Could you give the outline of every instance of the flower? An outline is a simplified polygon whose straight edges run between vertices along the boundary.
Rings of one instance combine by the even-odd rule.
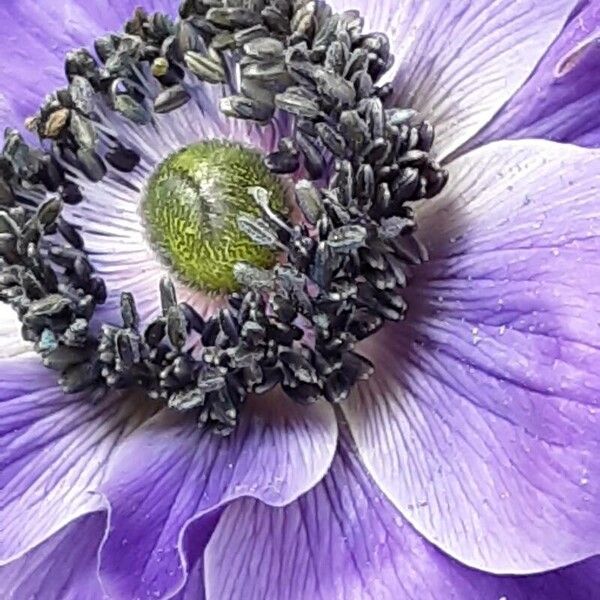
[[[336,411],[323,402],[301,407],[275,390],[268,397],[251,398],[234,431],[223,440],[198,427],[188,413],[160,411],[139,392],[114,393],[93,403],[85,389],[66,394],[30,346],[17,343],[8,317],[1,322],[9,342],[0,366],[0,490],[2,590],[8,598],[235,598],[591,598],[598,584],[598,506],[599,434],[598,424],[597,193],[600,170],[599,151],[543,140],[505,140],[556,133],[557,140],[597,146],[596,86],[597,6],[557,0],[547,3],[383,3],[363,8],[365,31],[386,31],[396,58],[388,106],[415,107],[435,124],[437,157],[449,171],[449,184],[434,201],[423,201],[417,210],[418,234],[430,257],[420,261],[418,245],[404,248],[416,255],[404,296],[410,308],[404,321],[387,325],[359,347],[376,369]],[[94,313],[99,323],[117,323],[121,311],[132,329],[161,311],[155,288],[166,269],[147,245],[137,208],[149,174],[166,155],[205,137],[234,140],[271,152],[290,125],[284,118],[262,128],[223,118],[217,110],[221,92],[199,83],[166,100],[186,103],[145,125],[105,114],[103,134],[120,140],[107,173],[93,154],[79,155],[72,173],[85,198],[64,209],[75,230],[60,222],[63,235],[77,243],[80,231],[96,271],[107,283],[108,298]],[[59,73],[63,52],[121,27],[133,8],[128,2],[57,2],[7,2],[0,10],[4,49],[1,107],[12,119],[30,117],[46,92],[62,85]],[[178,293],[208,315],[218,302],[179,286]],[[102,290],[80,260],[75,267],[63,253],[58,255],[100,298]],[[37,122],[53,137],[67,124],[56,106],[54,121]],[[173,9],[156,0],[145,5],[148,10]],[[8,133],[14,149],[26,152],[16,136]],[[33,65],[39,63],[43,76],[34,84]],[[145,114],[137,107],[129,116],[144,122]],[[62,382],[77,388],[83,374]],[[133,292],[139,317],[128,298],[120,292]],[[169,309],[173,290],[162,284]],[[39,202],[35,189],[24,195]]]

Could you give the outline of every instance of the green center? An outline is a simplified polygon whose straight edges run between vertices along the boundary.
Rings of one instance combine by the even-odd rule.
[[[284,191],[280,181],[264,165],[260,153],[235,144],[216,140],[194,144],[171,155],[161,163],[151,177],[142,207],[143,215],[151,243],[168,265],[183,282],[204,292],[233,292],[239,287],[233,274],[234,265],[242,260],[258,267],[269,268],[276,263],[276,253],[268,248],[259,246],[238,228],[237,219],[240,214],[258,215],[262,212],[248,189],[256,186],[264,188],[270,193],[269,204],[273,210],[285,213]]]

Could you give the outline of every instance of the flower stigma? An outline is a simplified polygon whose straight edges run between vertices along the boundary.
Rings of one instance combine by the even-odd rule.
[[[250,190],[260,187],[268,193],[270,207],[281,213],[285,212],[284,189],[278,178],[266,168],[259,152],[218,139],[194,144],[169,156],[158,166],[150,180],[142,206],[142,213],[152,246],[158,249],[159,254],[181,280],[191,287],[207,293],[226,293],[238,290],[240,286],[234,275],[234,267],[239,261],[261,268],[270,268],[274,266],[277,254],[273,249],[256,243],[238,225],[239,216],[259,216],[261,211]]]

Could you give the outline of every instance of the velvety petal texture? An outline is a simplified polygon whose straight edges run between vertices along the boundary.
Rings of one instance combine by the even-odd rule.
[[[103,489],[111,508],[109,537],[102,551],[101,573],[107,591],[118,597],[159,596],[177,591],[183,584],[188,561],[183,548],[185,530],[195,519],[203,518],[196,528],[210,532],[212,525],[211,512],[228,501],[244,496],[252,496],[272,505],[282,505],[290,502],[317,483],[327,471],[334,454],[337,432],[333,411],[329,405],[319,404],[308,407],[296,406],[279,392],[257,399],[241,414],[239,426],[228,438],[221,438],[205,430],[201,430],[189,415],[161,414],[125,442],[118,451],[116,465]]]
[[[539,64],[534,74],[485,129],[469,143],[469,148],[496,139],[537,137],[595,147],[600,146],[600,44],[600,0],[588,0],[570,22]]]
[[[600,549],[600,307],[600,212],[598,205],[600,178],[600,153],[550,142],[498,142],[468,154],[450,164],[450,183],[442,197],[419,211],[420,233],[430,247],[431,261],[419,267],[408,289],[409,314],[405,323],[390,327],[364,347],[378,366],[375,374],[344,407],[362,457],[375,480],[418,531],[453,556],[471,566],[495,572],[527,573],[558,567],[597,553]]]
[[[206,547],[224,509],[220,508],[205,515],[201,518],[193,522],[186,530],[184,538],[184,555],[186,559],[188,572],[184,587],[175,595],[173,596],[173,600],[205,600],[204,573],[204,555]]]
[[[281,508],[270,507],[256,500],[246,499],[237,501],[226,509],[205,552],[206,600],[261,600],[265,599],[314,600],[438,600],[444,598],[459,600],[495,600],[503,598],[514,600],[591,600],[600,582],[599,558],[552,574],[523,578],[494,576],[469,569],[443,554],[416,532],[365,474],[348,442],[343,439],[331,469],[323,481],[291,505]]]
[[[120,30],[137,6],[143,6],[147,11],[160,10],[174,14],[179,1],[175,0],[97,0],[86,2],[75,0],[3,0],[0,4],[0,38],[2,42],[0,49],[0,107],[3,97],[18,118],[23,119],[35,112],[44,96],[51,90],[62,86],[64,81],[64,57],[67,51],[76,47],[91,48],[94,38],[114,30]]]
[[[57,384],[56,373],[43,367],[39,356],[30,354],[0,361],[0,466],[0,521],[2,528],[0,539],[0,564],[22,554],[82,515],[103,508],[101,496],[93,493],[104,478],[107,467],[119,442],[149,416],[150,404],[140,406],[135,395],[126,398],[113,396],[94,404],[84,394],[64,395]]]
[[[0,597],[5,600],[102,600],[106,598],[101,588],[97,573],[97,555],[99,546],[104,534],[106,525],[106,512],[100,512],[87,515],[74,521],[21,558],[14,561],[0,569]]]
[[[204,574],[203,561],[202,558],[191,566],[184,588],[173,597],[173,600],[205,600],[204,585]]]
[[[14,310],[8,305],[0,303],[0,359],[13,356],[32,351],[32,344],[23,340],[21,333],[21,325]]]
[[[395,64],[390,73],[393,78],[394,92],[390,102],[395,105],[417,109],[435,125],[437,142],[434,147],[442,158],[454,151],[479,131],[525,82],[546,50],[558,35],[578,2],[571,0],[521,0],[517,2],[490,0],[441,0],[426,2],[419,0],[387,0],[366,3],[360,0],[334,0],[333,5],[336,10],[356,8],[364,14],[366,31],[383,31],[389,36]]]

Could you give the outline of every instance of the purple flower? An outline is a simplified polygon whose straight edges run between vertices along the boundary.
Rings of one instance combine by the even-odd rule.
[[[55,600],[165,598],[189,599],[464,599],[553,600],[594,598],[600,581],[600,405],[600,216],[598,191],[600,182],[600,5],[566,0],[506,2],[477,1],[335,0],[334,11],[361,8],[366,32],[385,31],[396,61],[386,77],[392,84],[387,106],[414,107],[436,127],[435,155],[450,175],[442,194],[416,205],[419,241],[404,296],[409,308],[404,321],[390,322],[358,347],[376,368],[337,408],[323,401],[302,407],[278,388],[249,400],[233,433],[224,439],[198,427],[189,414],[158,408],[139,390],[114,392],[95,402],[87,391],[65,392],[22,333],[12,310],[0,314],[0,589],[2,598]],[[157,283],[168,270],[150,247],[137,209],[151,173],[164,157],[200,139],[231,139],[271,153],[290,130],[290,119],[276,119],[263,128],[219,114],[220,88],[187,78],[190,101],[142,126],[115,114],[101,114],[102,133],[136,150],[140,163],[126,175],[113,170],[94,178],[95,162],[72,171],[84,200],[64,208],[70,221],[81,234],[96,272],[107,283],[108,299],[94,314],[98,323],[118,323],[121,292],[132,292],[143,323],[161,312]],[[0,121],[12,128],[36,112],[45,94],[64,85],[64,53],[123,26],[139,2],[148,11],[176,12],[175,3],[164,0],[35,0],[5,0],[0,8]],[[178,285],[178,295],[207,315],[221,302]],[[20,194],[38,201],[35,189]]]

